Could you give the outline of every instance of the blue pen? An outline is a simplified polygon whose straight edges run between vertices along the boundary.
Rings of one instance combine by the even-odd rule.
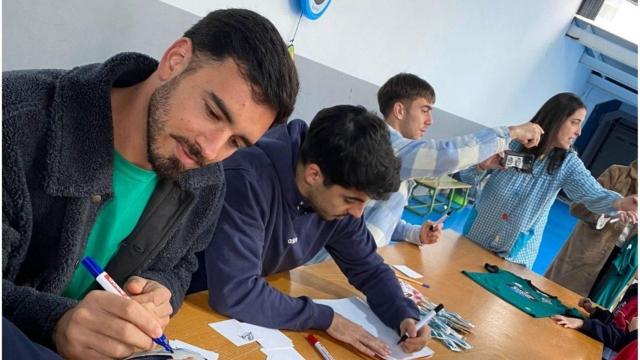
[[[128,298],[130,298],[107,273],[90,257],[87,256],[82,260],[82,264],[91,274],[102,287],[105,291]],[[174,352],[167,340],[164,334],[161,337],[152,339],[155,343],[163,347],[167,351],[172,353]]]

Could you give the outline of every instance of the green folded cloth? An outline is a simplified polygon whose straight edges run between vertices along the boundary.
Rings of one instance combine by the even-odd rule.
[[[537,318],[543,317],[547,317],[558,314],[572,317],[581,318],[583,317],[576,308],[569,308],[559,301],[557,297],[546,293],[534,286],[531,281],[520,277],[506,270],[499,269],[494,273],[484,273],[461,271],[466,275],[481,286],[512,305],[530,315]]]

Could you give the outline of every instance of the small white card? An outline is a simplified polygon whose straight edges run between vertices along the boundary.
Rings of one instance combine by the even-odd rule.
[[[276,349],[289,348],[293,347],[293,341],[281,332],[281,331],[252,324],[241,322],[235,319],[231,319],[223,321],[212,323],[208,325],[237,346],[241,346],[258,340],[263,349]]]
[[[253,332],[245,328],[242,323],[235,319],[230,319],[209,324],[209,326],[218,332],[226,338],[237,346],[241,346],[258,340]]]
[[[393,267],[407,276],[408,276],[414,279],[418,279],[423,277],[423,275],[404,265],[392,265]]]
[[[261,349],[261,351],[267,355],[267,360],[306,360],[292,347],[288,348],[278,349]]]
[[[275,349],[288,348],[293,347],[293,343],[290,338],[289,338],[280,331],[276,329],[272,329],[251,324],[245,323],[241,323],[243,327],[247,330],[252,332],[257,340],[264,349]]]
[[[172,340],[169,340],[171,347],[175,349],[185,349],[193,352],[201,356],[207,360],[217,360],[219,355],[215,352],[204,349],[198,347],[176,339]]]

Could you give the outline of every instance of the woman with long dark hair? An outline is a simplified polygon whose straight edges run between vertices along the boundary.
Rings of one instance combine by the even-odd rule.
[[[508,260],[531,268],[536,258],[550,208],[561,188],[572,201],[582,203],[594,213],[611,213],[622,212],[618,216],[636,218],[637,196],[631,196],[624,198],[617,193],[603,188],[585,167],[571,146],[580,134],[582,124],[586,115],[586,107],[579,97],[571,93],[561,93],[552,97],[540,108],[531,121],[540,125],[545,133],[538,146],[524,150],[520,144],[512,143],[511,150],[532,154],[535,159],[530,173],[514,168],[503,169],[499,164],[499,158],[493,157],[475,166],[459,173],[460,180],[477,186],[483,179],[488,178],[474,205],[463,232],[468,238]]]

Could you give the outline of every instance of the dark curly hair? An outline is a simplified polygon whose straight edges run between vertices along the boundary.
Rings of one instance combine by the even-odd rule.
[[[326,186],[336,185],[366,193],[371,199],[387,199],[390,194],[398,190],[400,182],[399,173],[401,162],[394,154],[386,124],[376,114],[367,111],[363,106],[340,105],[326,108],[317,113],[312,121],[308,132],[300,149],[299,160],[302,164],[314,163],[318,165],[324,176]]]
[[[199,21],[184,33],[184,37],[189,38],[192,42],[194,50],[194,65],[190,70],[206,64],[206,58],[220,61],[231,57],[237,63],[246,79],[251,83],[254,98],[256,102],[268,105],[276,110],[274,125],[285,122],[293,110],[299,87],[299,83],[297,71],[284,42],[275,26],[267,19],[252,11],[244,9],[226,9],[213,11]]]

